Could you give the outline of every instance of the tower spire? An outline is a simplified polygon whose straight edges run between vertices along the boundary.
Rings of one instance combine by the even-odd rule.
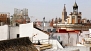
[[[74,7],[78,7],[77,2],[76,4],[76,0],[75,1],[73,8]]]
[[[65,21],[67,18],[67,14],[65,5],[67,4],[64,4],[64,6],[62,14],[62,23],[65,23]]]
[[[78,12],[78,6],[76,2],[76,0],[75,1],[75,2],[73,6],[73,13],[74,11]]]
[[[67,4],[64,4],[64,7],[63,12],[66,12],[66,8],[65,5]]]

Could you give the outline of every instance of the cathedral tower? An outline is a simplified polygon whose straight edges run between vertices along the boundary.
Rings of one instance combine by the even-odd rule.
[[[78,6],[75,0],[75,3],[73,7],[73,12],[74,14],[78,14]]]
[[[66,23],[65,22],[67,18],[67,14],[65,4],[64,5],[64,6],[62,14],[62,23]]]

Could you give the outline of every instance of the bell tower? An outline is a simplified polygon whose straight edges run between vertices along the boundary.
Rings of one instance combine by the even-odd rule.
[[[73,12],[74,14],[78,14],[78,6],[75,0],[75,3],[73,7]]]
[[[62,13],[62,23],[66,23],[65,22],[67,18],[67,14],[65,5],[64,3],[64,7]]]

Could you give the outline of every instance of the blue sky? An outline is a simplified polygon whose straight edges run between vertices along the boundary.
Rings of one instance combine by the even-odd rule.
[[[56,18],[57,15],[58,19],[60,17],[61,19],[62,15],[63,5],[66,4],[67,11],[68,13],[66,14],[70,15],[68,14],[73,11],[72,6],[74,5],[75,1],[75,0],[0,0],[0,12],[10,12],[11,16],[14,12],[14,8],[18,8],[20,9],[27,8],[29,10],[29,14],[30,18],[32,16],[34,17],[30,19],[34,20],[36,19],[41,20],[43,19],[44,16],[46,20],[51,20],[52,18]],[[91,2],[90,4],[91,0],[85,1],[87,0],[76,0],[76,1],[79,7],[79,11],[83,12],[82,13],[82,18],[84,18],[91,19],[91,16],[90,18],[91,14]]]

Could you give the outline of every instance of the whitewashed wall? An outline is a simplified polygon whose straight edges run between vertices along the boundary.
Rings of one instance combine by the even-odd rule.
[[[79,37],[79,42],[82,42],[82,39],[86,38],[86,34],[90,34],[90,31],[82,31],[81,35]]]
[[[91,33],[91,29],[89,29],[90,34]]]
[[[41,31],[38,30],[37,29],[33,28],[33,23],[28,23],[28,24],[21,24],[19,28],[19,34],[20,34],[20,37],[30,37],[31,38],[33,37],[33,40],[41,40],[41,39],[48,39],[49,37],[47,34]],[[34,35],[36,35],[35,37]],[[37,35],[36,35],[37,34]],[[33,36],[34,36],[34,37]]]
[[[49,35],[45,33],[34,28],[33,29],[33,34],[37,34],[34,38],[33,36],[33,40],[37,40],[48,39],[49,37]]]
[[[79,49],[79,51],[90,51],[90,47],[84,46],[68,46],[68,47],[64,49],[68,50]]]
[[[77,42],[78,44],[79,38],[77,38],[77,33],[68,33],[70,34],[69,43],[71,46],[76,46]],[[79,36],[78,35],[78,37],[79,37]]]
[[[19,29],[20,38],[21,37],[32,37],[33,31],[33,23],[29,23],[25,24],[20,24]]]
[[[17,38],[17,34],[19,34],[19,27],[17,26],[13,27],[10,27],[10,39]]]
[[[58,36],[56,37],[60,36],[60,40],[58,41],[63,41],[63,45],[67,45],[68,43],[68,33],[55,33],[54,36]]]
[[[60,44],[56,39],[50,39],[49,43],[52,44],[53,47],[51,48],[56,49],[58,48],[63,49],[63,48]]]
[[[64,41],[63,42],[64,47],[66,45],[68,45],[68,42],[70,46],[71,45],[76,46],[77,36],[77,34],[75,33],[69,33],[70,37],[69,35],[69,41],[68,40],[68,33],[55,33],[54,36],[58,36],[56,37],[60,36],[60,41]]]
[[[84,38],[86,34],[90,34],[90,31],[82,31],[81,36],[82,34]]]
[[[5,40],[9,39],[9,34],[8,36],[9,32],[8,29],[8,25],[3,25],[5,26],[0,26],[0,40]]]

